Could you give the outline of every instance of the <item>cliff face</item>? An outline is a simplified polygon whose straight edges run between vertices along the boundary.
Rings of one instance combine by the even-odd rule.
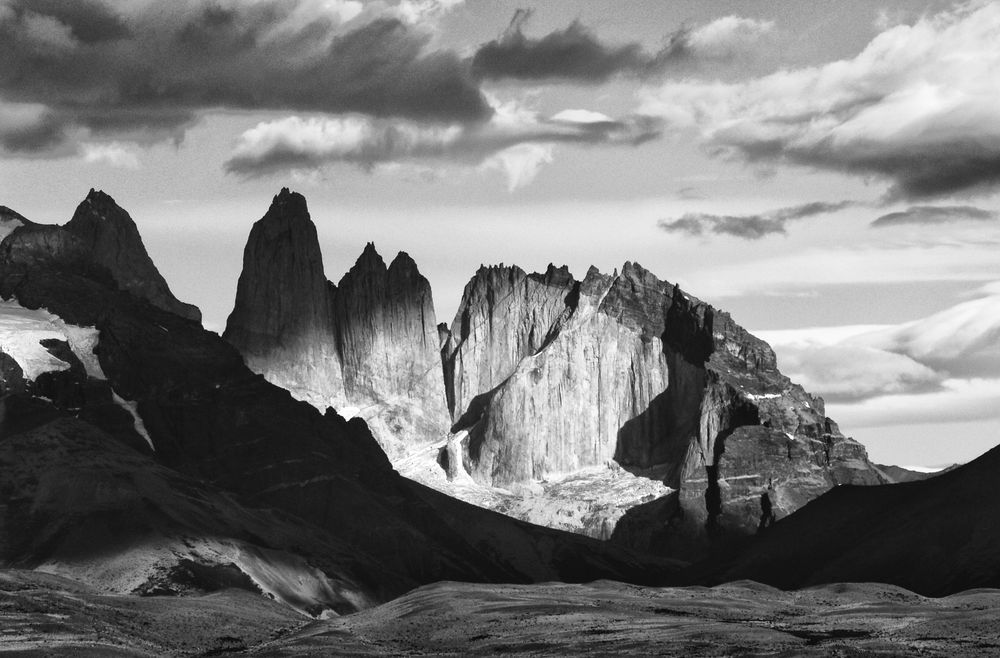
[[[560,526],[627,544],[693,558],[716,538],[752,534],[762,522],[790,513],[836,484],[881,482],[860,444],[844,437],[824,414],[823,404],[779,373],[773,351],[722,313],[630,262],[610,276],[591,268],[582,281],[552,264],[544,273],[528,274],[516,266],[483,267],[470,279],[450,330],[436,328],[430,287],[408,255],[400,253],[388,267],[371,243],[336,287],[326,281],[315,230],[301,196],[284,190],[250,234],[234,310],[225,335],[254,370],[322,409],[327,405],[365,419],[396,469],[443,491],[530,520],[557,520]]]
[[[235,307],[229,317],[223,337],[240,351],[249,367],[274,383],[323,409],[328,405],[338,407],[344,396],[343,378],[337,348],[337,332],[333,317],[332,298],[324,272],[322,257],[315,227],[310,218],[304,197],[285,190],[276,196],[264,217],[253,225],[244,252],[243,267],[238,283]]]
[[[386,453],[395,458],[410,444],[446,436],[449,425],[443,392],[437,332],[430,287],[408,254],[400,253],[387,268],[371,243],[336,287],[326,279],[317,234],[302,195],[284,189],[275,197],[267,214],[253,226],[246,247],[234,310],[228,320],[224,338],[239,350],[251,369],[320,409],[331,406],[346,414],[360,416],[368,422]]]
[[[528,308],[505,308],[498,319],[496,299],[528,305],[529,295],[514,296],[507,281],[532,280],[510,267],[480,273],[470,282],[445,349],[446,378],[454,390],[456,429],[468,430],[463,461],[473,479],[484,485],[511,488],[614,461],[636,473],[663,479],[673,494],[627,513],[614,532],[618,541],[687,556],[718,535],[745,535],[756,531],[763,514],[761,498],[766,495],[776,517],[786,515],[837,483],[873,484],[882,481],[859,444],[844,437],[823,412],[823,404],[779,373],[773,351],[714,308],[692,298],[637,265],[626,263],[620,274],[604,275],[592,269],[580,283],[564,276],[535,297],[548,300],[545,313],[531,317]],[[671,523],[673,530],[657,537],[649,531]],[[469,318],[493,318],[492,322],[469,323]],[[537,280],[551,279],[552,267],[546,275],[532,275]],[[525,335],[546,337],[532,343]]]
[[[363,417],[393,457],[402,453],[413,445],[446,436],[449,429],[438,348],[439,341],[430,286],[408,254],[401,251],[388,267],[370,242],[355,265],[339,282],[333,300],[335,324],[338,330],[338,349],[342,364],[345,394],[343,399]]]
[[[197,307],[181,302],[174,297],[163,277],[158,271],[147,253],[135,224],[127,212],[120,208],[110,196],[100,191],[92,190],[78,207],[72,219],[63,228],[79,239],[93,261],[109,270],[121,288],[163,309],[192,320],[200,322],[201,316]]]

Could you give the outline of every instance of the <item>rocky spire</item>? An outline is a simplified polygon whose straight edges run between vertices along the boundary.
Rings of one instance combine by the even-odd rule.
[[[273,200],[266,214],[253,225],[244,251],[243,267],[238,283],[234,308],[228,319],[223,337],[241,352],[249,367],[275,383],[322,408],[342,399],[343,388],[331,302],[332,292],[325,276],[322,257],[316,230],[303,196],[284,188]]]
[[[166,282],[153,263],[147,252],[134,222],[127,212],[118,206],[113,198],[103,192],[91,189],[84,201],[78,206],[73,217],[63,228],[79,240],[93,261],[109,270],[119,287],[163,309],[199,322],[201,315],[197,307],[181,302],[174,297]]]
[[[362,415],[385,451],[391,455],[402,454],[407,446],[445,437],[449,428],[442,377],[438,334],[429,284],[408,254],[400,253],[388,267],[371,242],[336,287],[326,280],[317,234],[302,195],[282,189],[263,218],[254,225],[247,243],[235,306],[223,337],[238,348],[251,368],[300,398],[322,408],[331,406],[348,415]]]

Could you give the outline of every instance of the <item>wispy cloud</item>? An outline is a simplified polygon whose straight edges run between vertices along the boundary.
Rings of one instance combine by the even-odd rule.
[[[698,236],[708,233],[733,236],[749,240],[757,240],[769,235],[786,233],[786,224],[792,221],[823,214],[828,214],[859,204],[853,201],[841,201],[839,202],[814,202],[791,207],[782,208],[763,213],[748,215],[724,215],[701,213],[687,213],[676,219],[665,219],[658,222],[659,227],[666,231]]]
[[[903,225],[934,225],[949,224],[966,221],[994,221],[999,217],[997,212],[966,205],[958,206],[912,206],[904,210],[888,213],[879,217],[871,223],[872,227],[880,228]]]
[[[674,81],[643,91],[640,112],[661,116],[672,131],[695,131],[713,154],[752,162],[789,163],[884,179],[889,182],[888,198],[920,198],[982,191],[1000,184],[1000,116],[995,98],[1000,97],[1000,48],[1000,3],[973,3],[918,20],[912,25],[898,25],[881,32],[858,56],[822,66],[787,70],[740,83],[693,80]]]
[[[524,35],[524,28],[532,14],[531,10],[518,9],[509,26],[499,38],[481,46],[472,58],[472,72],[479,77],[489,79],[510,79],[534,81],[551,80],[564,80],[582,83],[601,83],[616,75],[643,77],[661,73],[673,67],[692,66],[702,61],[717,61],[730,59],[749,50],[752,45],[773,29],[773,23],[734,16],[727,16],[695,29],[681,29],[668,36],[666,46],[654,52],[647,51],[638,43],[608,44],[577,20],[564,28],[536,38]]]
[[[491,121],[472,124],[427,125],[416,122],[378,120],[362,116],[300,118],[295,116],[263,123],[243,133],[225,166],[228,171],[245,176],[258,176],[291,170],[319,169],[331,164],[344,162],[370,169],[377,165],[421,160],[463,164],[467,166],[502,170],[507,176],[511,190],[522,186],[534,178],[540,166],[552,160],[552,146],[559,143],[638,145],[658,135],[658,122],[641,117],[626,117],[618,120],[586,110],[568,110],[546,117],[513,102],[497,103]]]

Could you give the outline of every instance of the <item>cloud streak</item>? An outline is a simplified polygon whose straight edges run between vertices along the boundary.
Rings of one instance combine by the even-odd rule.
[[[845,208],[857,205],[855,201],[842,201],[838,202],[814,202],[752,215],[724,215],[701,213],[688,213],[674,220],[663,219],[657,224],[663,231],[699,236],[709,233],[732,236],[748,240],[757,240],[773,234],[786,234],[786,225],[790,222],[814,216],[836,212]]]
[[[585,110],[567,110],[548,117],[541,116],[514,103],[498,103],[490,122],[470,124],[427,125],[416,122],[380,120],[362,116],[301,118],[296,116],[261,123],[241,135],[225,167],[230,173],[253,177],[291,170],[313,170],[337,163],[350,163],[369,169],[381,164],[427,160],[501,169],[506,173],[512,189],[530,182],[542,164],[552,160],[552,145],[570,143],[588,145],[638,145],[659,135],[659,122],[642,117],[628,117],[618,120]]]
[[[643,92],[639,112],[661,116],[672,132],[695,132],[714,155],[751,162],[784,163],[843,172],[888,181],[888,199],[912,199],[987,191],[1000,184],[1000,111],[995,100],[1000,94],[1000,48],[1000,4],[972,3],[881,32],[858,56],[817,67],[786,70],[737,84],[696,80],[671,82]]]
[[[523,31],[532,14],[530,10],[518,9],[509,26],[499,38],[481,46],[471,60],[472,71],[477,77],[493,80],[509,79],[525,81],[560,80],[591,84],[604,82],[616,75],[642,77],[659,74],[671,68],[689,67],[706,60],[719,61],[731,59],[739,53],[745,52],[764,35],[773,29],[773,22],[728,16],[696,29],[682,29],[670,35],[665,46],[654,52],[648,52],[637,42],[615,45],[604,43],[590,30],[578,21],[538,38],[528,37]]]
[[[996,221],[999,213],[971,206],[964,205],[962,206],[913,206],[903,210],[885,214],[879,217],[871,223],[871,227],[880,228],[904,225],[938,225],[969,221]]]

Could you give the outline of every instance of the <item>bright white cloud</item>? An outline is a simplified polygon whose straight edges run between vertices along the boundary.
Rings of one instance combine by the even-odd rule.
[[[1000,375],[1000,292],[996,291],[1000,282],[994,282],[982,288],[990,293],[985,296],[961,303],[931,316],[890,328],[859,336],[855,340],[911,357],[954,375],[983,374]]]
[[[774,29],[774,22],[729,15],[711,22],[692,31],[688,36],[686,46],[699,57],[723,59],[751,49],[765,35]]]
[[[940,312],[915,321],[889,326],[853,326],[758,332],[759,336],[774,347],[783,371],[808,389],[837,403],[837,420],[861,426],[874,426],[904,423],[956,421],[1000,417],[1000,282],[993,282],[976,292],[985,296],[957,304]]]
[[[782,71],[742,83],[685,80],[642,91],[640,112],[662,117],[674,131],[695,131],[716,154],[754,161],[785,162],[880,177],[892,182],[891,194],[914,197],[962,192],[1000,183],[1000,56],[1000,3],[977,3],[888,29],[876,37],[857,57],[816,67]]]
[[[488,159],[479,167],[484,170],[499,169],[507,176],[508,191],[512,192],[528,184],[533,181],[544,164],[551,163],[553,159],[553,146],[549,144],[540,144],[526,143],[507,148]]]
[[[86,164],[102,164],[119,168],[134,170],[140,168],[140,160],[134,148],[117,142],[110,143],[83,143],[80,147],[81,156]]]

